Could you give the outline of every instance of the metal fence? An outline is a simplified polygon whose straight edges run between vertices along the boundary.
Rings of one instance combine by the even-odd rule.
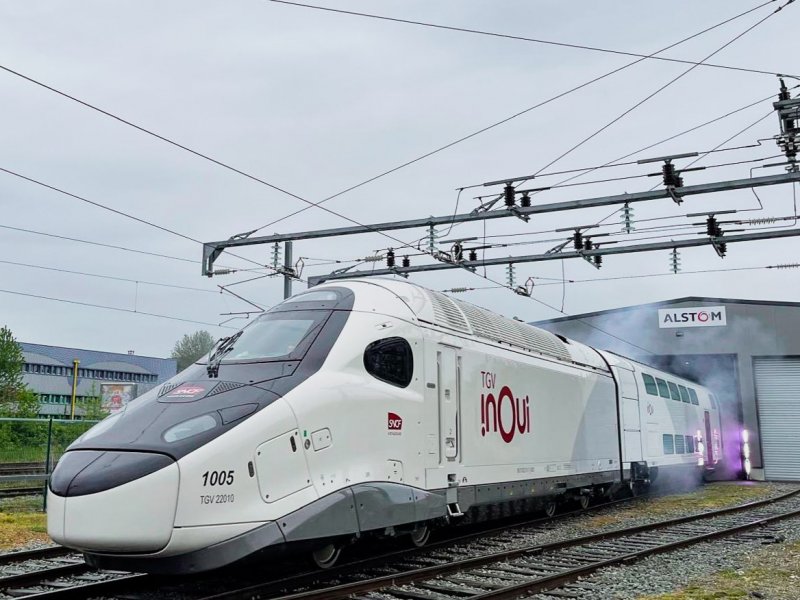
[[[70,444],[99,421],[81,420],[0,418],[0,487],[16,485],[20,482],[46,482],[54,466]]]

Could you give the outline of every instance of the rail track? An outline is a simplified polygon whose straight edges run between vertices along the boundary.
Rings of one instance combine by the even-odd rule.
[[[0,578],[0,597],[51,599],[120,598],[156,597],[155,592],[196,600],[250,600],[271,598],[282,600],[336,600],[340,598],[418,600],[446,600],[450,598],[481,600],[506,600],[548,590],[556,590],[556,596],[577,597],[590,589],[587,583],[575,584],[576,580],[604,567],[628,563],[649,555],[765,527],[780,520],[800,515],[800,489],[788,494],[744,505],[659,522],[543,544],[529,543],[556,521],[586,511],[576,511],[560,515],[554,519],[533,519],[454,536],[420,549],[406,549],[357,560],[326,571],[302,572],[276,579],[279,568],[270,574],[252,575],[230,569],[191,580],[89,570],[84,564],[60,575],[55,571],[10,582],[11,588]],[[595,510],[609,507],[605,504],[588,509]]]
[[[42,564],[40,560],[52,557],[69,557],[79,559],[79,555],[68,549],[56,546],[42,549],[0,555],[0,567],[10,563],[20,563],[20,575],[12,577],[0,577],[0,598],[37,598],[82,599],[100,595],[112,597],[117,594],[126,598],[133,597],[132,591],[141,590],[144,596],[148,591],[163,585],[174,586],[184,592],[187,597],[201,597],[202,593],[192,592],[187,588],[209,588],[226,589],[230,587],[228,578],[236,569],[223,571],[220,575],[212,574],[203,577],[201,583],[188,585],[181,583],[180,579],[110,571],[93,571],[80,560],[80,564],[71,565],[60,571],[48,564]],[[387,552],[365,559],[357,557],[336,568],[321,572],[299,572],[288,577],[274,578],[271,584],[298,587],[322,573],[326,578],[344,574],[357,568],[379,567],[391,561],[399,561],[410,558],[420,553],[469,542],[517,528],[545,528],[560,520],[613,507],[637,499],[626,498],[592,505],[588,508],[562,512],[553,517],[530,518],[530,514],[474,526],[468,528],[468,533],[456,530],[444,539],[429,544],[423,548],[408,548]],[[241,580],[250,580],[252,585],[256,585],[250,577],[244,576]],[[296,565],[292,570],[297,571]]]
[[[37,486],[24,486],[16,487],[0,488],[0,499],[7,498],[31,495],[41,495],[44,491],[44,484]]]
[[[22,475],[41,474],[45,473],[45,462],[13,462],[11,463],[4,463],[0,464],[0,476]]]

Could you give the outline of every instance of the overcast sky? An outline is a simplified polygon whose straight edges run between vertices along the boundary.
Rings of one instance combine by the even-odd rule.
[[[3,0],[0,4],[0,64],[95,105],[315,202],[634,60],[628,57],[386,22],[261,1],[86,1]],[[204,327],[216,336],[226,334],[220,313],[248,310],[249,306],[216,288],[254,276],[247,272],[210,279],[200,277],[201,246],[0,171],[2,260],[122,278],[138,283],[50,271],[0,262],[0,319],[23,341],[166,357],[180,336]],[[190,154],[9,73],[0,71],[0,167],[207,242],[259,227],[305,206],[302,202]],[[535,172],[689,67],[650,59],[327,203],[329,208],[363,223],[452,213],[458,187]],[[745,0],[572,2],[525,0],[319,0],[320,5],[456,26],[648,54],[758,5]],[[571,314],[691,295],[799,301],[800,270],[767,269],[614,280],[608,278],[670,272],[668,251],[606,258],[600,271],[578,259],[563,264],[568,280],[605,279],[563,285],[538,278],[533,297],[556,306]],[[700,66],[547,170],[562,170],[604,163],[778,92],[776,77]],[[798,73],[796,38],[799,7],[789,6],[714,56],[710,62],[775,72]],[[523,235],[486,241],[529,243],[487,251],[487,257],[541,253],[558,244],[555,229],[596,222],[613,212],[608,208],[535,217],[528,223],[508,218],[454,228],[449,237]],[[698,222],[681,215],[709,210],[758,208],[756,196],[748,190],[690,197],[680,208],[669,199],[635,205],[635,219],[674,218],[637,224],[637,235],[608,238],[621,243],[666,233],[641,231],[648,227]],[[753,267],[797,262],[800,239],[731,245],[723,261],[708,246],[681,252],[683,271]],[[712,149],[771,111],[771,99],[636,156],[640,158]],[[398,243],[374,234],[295,243],[295,256],[307,257],[303,277],[332,270],[319,260],[361,258]],[[776,1],[668,51],[665,56],[700,61],[779,6]],[[698,164],[708,166],[776,155],[777,118],[771,115],[723,147],[742,146],[767,138],[761,147],[711,154]],[[502,288],[461,293],[463,299],[529,321],[561,316],[556,311]],[[542,203],[651,189],[658,177],[558,189],[535,196]],[[315,207],[260,233],[287,232],[347,225],[346,221]],[[737,215],[745,219],[793,215],[792,188],[783,186],[758,190],[765,209]],[[491,282],[461,270],[415,275],[411,280],[435,289],[491,286]],[[270,277],[231,288],[265,307],[281,300],[282,283]],[[684,174],[686,184],[748,177],[754,162]],[[517,284],[531,277],[562,279],[561,262],[517,265]],[[205,325],[9,294],[8,291],[158,314],[211,324]],[[658,164],[597,171],[576,181],[648,174],[661,168]],[[13,230],[9,226],[186,259],[156,257]],[[271,248],[261,245],[236,252],[261,264],[268,262]],[[251,270],[255,265],[225,253],[217,265]],[[461,193],[459,211],[475,208],[480,188]],[[420,238],[424,230],[391,233],[406,242]],[[495,282],[507,280],[503,266],[486,272]],[[619,233],[618,214],[604,231]],[[674,240],[698,235],[676,228]],[[776,168],[755,170],[754,176],[783,172]],[[151,282],[196,288],[183,291]],[[530,185],[558,183],[552,176]]]

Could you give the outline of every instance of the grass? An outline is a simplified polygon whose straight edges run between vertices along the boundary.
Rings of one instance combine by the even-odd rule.
[[[618,510],[609,515],[599,515],[588,519],[586,524],[590,527],[603,527],[613,525],[624,525],[627,520],[636,517],[648,516],[657,519],[665,519],[683,513],[688,510],[692,512],[701,512],[750,502],[764,498],[772,493],[773,487],[767,484],[757,484],[750,482],[718,482],[704,485],[700,488],[689,493],[668,496],[660,498],[654,498],[643,504]]]
[[[50,541],[46,531],[46,516],[42,509],[42,497],[31,497],[25,496],[0,500],[0,550],[5,551],[17,548],[33,541],[44,542]]]
[[[666,594],[645,597],[639,600],[742,600],[756,598],[767,598],[771,600],[796,600],[800,595],[800,541],[788,544],[773,544],[754,553],[746,569],[722,571],[703,581],[694,582],[685,588]]]

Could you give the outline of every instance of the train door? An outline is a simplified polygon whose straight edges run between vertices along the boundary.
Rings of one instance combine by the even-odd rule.
[[[637,462],[643,460],[641,412],[638,387],[634,372],[617,366],[614,372],[617,379],[621,417],[621,430],[623,453],[622,462]]]
[[[709,411],[704,411],[705,435],[706,465],[714,465],[713,443],[711,422],[710,413]]]
[[[460,359],[456,348],[440,345],[437,350],[437,383],[439,411],[440,447],[439,458],[442,465],[460,460],[460,370]]]

